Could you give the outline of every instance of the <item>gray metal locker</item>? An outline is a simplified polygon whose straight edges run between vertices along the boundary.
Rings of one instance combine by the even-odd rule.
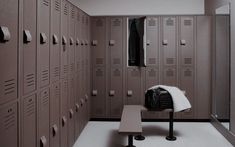
[[[22,66],[21,65],[22,71],[21,69],[22,73],[21,75],[23,80],[23,89],[21,88],[19,89],[23,90],[23,95],[25,95],[31,92],[36,90],[36,76],[37,78],[36,70],[37,66],[36,65],[36,57],[37,53],[36,42],[36,17],[36,7],[37,1],[35,0],[24,0],[23,5],[23,30],[19,33],[22,37],[22,52],[21,50],[22,56],[21,60]]]
[[[92,51],[92,63],[93,67],[96,66],[105,66],[106,60],[106,21],[105,17],[94,17],[96,18],[92,18],[91,27],[91,31],[92,37],[91,35]]]
[[[75,56],[76,66],[76,70],[75,70],[77,74],[80,70],[81,66],[81,58],[80,60],[81,56],[81,10],[77,8],[76,12],[76,16],[75,31],[75,45],[76,43],[75,52]]]
[[[179,54],[179,60],[180,58],[179,65],[182,66],[194,66],[194,62],[195,58],[194,59],[195,47],[195,41],[194,43],[195,37],[195,28],[194,16],[182,16],[180,17],[179,18]]]
[[[158,65],[159,63],[159,40],[160,42],[159,37],[160,33],[159,29],[159,25],[160,19],[157,17],[147,17],[146,37],[146,66],[160,66]]]
[[[99,67],[95,68],[93,68],[93,78],[92,97],[91,104],[92,102],[91,112],[91,116],[94,118],[105,117],[106,109],[105,101],[106,97],[106,73],[105,68]]]
[[[157,85],[159,85],[159,69],[156,67],[146,67],[145,74],[146,75],[145,78],[145,90],[146,90],[151,87]]]
[[[163,71],[163,77],[162,81],[163,79],[162,83],[165,85],[171,86],[175,86],[179,85],[177,83],[177,72],[176,68],[172,67],[167,67],[169,68],[164,68]]]
[[[75,106],[75,113],[74,111],[75,115],[74,113],[75,125],[75,139],[78,138],[79,134],[80,136],[80,117],[81,113],[80,104],[79,92],[80,94],[79,83],[79,76],[80,75],[76,74],[75,83],[76,86],[74,87],[76,88],[75,93],[76,91],[75,96],[75,104],[74,102]]]
[[[38,26],[38,30],[37,34],[38,42],[37,40],[38,48],[37,46],[38,52],[38,73],[39,79],[38,81],[41,88],[46,86],[49,85],[50,72],[49,65],[49,58],[50,52],[49,48],[50,38],[50,7],[51,1],[49,0],[39,0],[38,3],[38,22],[37,20]]]
[[[37,147],[47,147],[51,146],[48,144],[50,143],[49,138],[49,133],[50,127],[49,129],[50,121],[50,116],[49,118],[50,113],[48,112],[50,112],[49,107],[50,109],[50,95],[49,88],[45,88],[39,92],[38,103],[38,116],[37,123],[38,127],[37,132],[38,130],[37,141]]]
[[[126,98],[126,103],[130,105],[141,104],[142,96],[141,83],[142,85],[141,80],[141,69],[138,67],[128,67],[127,70],[127,82],[126,80],[127,84],[126,94],[127,100]]]
[[[36,137],[37,133],[36,120],[37,115],[36,114],[37,109],[36,104],[37,106],[36,99],[36,94],[34,94],[30,96],[22,99],[21,108],[22,106],[21,119],[21,134],[21,146],[24,147],[36,147]]]
[[[18,1],[12,0],[1,0],[0,3],[0,8],[1,12],[0,17],[0,50],[0,68],[2,72],[1,71],[0,78],[0,104],[2,104],[17,98],[17,64],[18,42]]]
[[[74,109],[75,102],[74,99],[75,101],[74,92],[75,92],[74,89],[75,91],[74,84],[74,79],[72,78],[70,79],[69,80],[69,91],[68,89],[69,94],[67,95],[69,95],[68,104],[69,108],[68,106],[68,146],[71,147],[73,146],[74,142],[75,125],[74,112],[75,114]]]
[[[67,137],[68,133],[68,80],[64,79],[65,80],[61,80],[61,88],[60,105],[60,146],[63,147],[68,147],[68,135]]]
[[[60,123],[60,82],[57,82],[51,85],[50,100],[50,147],[59,147],[60,141],[60,129],[59,131]]]
[[[62,8],[61,19],[61,45],[62,43],[61,50],[61,79],[66,79],[68,75],[69,70],[68,55],[68,44],[69,46],[68,30],[69,10],[69,4],[66,0],[62,0],[62,5],[61,10]]]
[[[50,32],[51,36],[50,47],[50,75],[51,79],[50,79],[52,83],[58,81],[60,77],[60,49],[61,43],[60,37],[61,39],[60,32],[60,25],[61,19],[60,21],[61,15],[61,0],[52,0],[51,3],[51,27]]]
[[[3,106],[0,107],[0,138],[1,136],[0,142],[0,146],[3,147],[16,147],[20,146],[18,144],[19,139],[18,141],[18,105],[15,101],[15,103],[13,103]]]

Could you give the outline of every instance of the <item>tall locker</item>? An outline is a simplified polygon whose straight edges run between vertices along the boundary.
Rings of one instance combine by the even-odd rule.
[[[36,136],[37,132],[36,128],[36,117],[37,117],[36,113],[37,111],[36,94],[34,94],[30,96],[22,99],[21,106],[21,142],[21,146],[24,147],[36,147]]]
[[[71,147],[73,145],[74,141],[74,135],[75,131],[74,129],[75,125],[74,112],[74,93],[75,89],[74,84],[75,84],[74,82],[74,78],[70,78],[72,79],[69,79],[69,83],[68,94],[69,98],[68,96],[69,100],[68,98],[68,146]]]
[[[51,85],[50,100],[50,147],[59,147],[60,141],[60,132],[59,128],[60,124],[60,82],[56,82]]]
[[[86,30],[85,23],[85,16],[84,12],[81,12],[81,21],[82,19],[81,24],[82,22],[81,29],[82,27],[81,32],[82,37],[81,48],[81,86],[82,84],[81,89],[81,98],[84,98],[86,90],[86,77],[85,66],[86,68],[85,64],[86,56],[85,58],[86,53],[85,55],[86,51],[86,43],[85,28]]]
[[[37,53],[36,42],[36,28],[36,12],[37,1],[35,0],[24,0],[23,5],[23,29],[21,33],[20,31],[20,35],[22,35],[22,50],[21,52],[22,54],[20,59],[22,64],[21,67],[22,71],[21,78],[23,79],[23,83],[22,88],[19,89],[22,90],[22,95],[25,95],[31,92],[36,90],[36,76],[37,78],[36,69],[36,57]]]
[[[61,3],[62,4],[61,9],[61,13],[62,11],[61,16],[61,45],[62,43],[61,50],[61,79],[66,79],[68,75],[69,70],[68,59],[68,44],[69,46],[68,39],[68,25],[69,15],[68,17],[69,13],[69,4],[66,0],[62,0]]]
[[[51,0],[39,0],[38,3],[38,33],[37,31],[38,37],[37,35],[38,41],[37,40],[38,48],[38,73],[39,81],[38,79],[39,84],[39,88],[40,86],[41,88],[49,85],[49,78],[50,74],[49,63],[49,58],[50,52],[49,48],[50,34],[50,8]]]
[[[49,124],[50,123],[49,118],[49,112],[50,95],[49,88],[46,88],[42,90],[37,94],[39,94],[38,101],[38,115],[37,120],[38,130],[37,128],[38,133],[37,138],[37,147],[48,147],[50,146],[49,143]]]
[[[60,76],[60,45],[61,47],[60,41],[61,43],[60,36],[60,25],[61,19],[60,21],[61,15],[61,0],[52,0],[51,3],[51,27],[50,31],[51,31],[50,52],[50,71],[51,83],[53,83],[59,80]]]
[[[2,104],[8,102],[17,98],[17,55],[18,49],[17,51],[18,45],[17,47],[18,39],[18,1],[12,0],[1,0],[0,3],[0,8],[1,12],[0,17],[0,50],[0,67],[2,72],[0,74],[0,104]]]

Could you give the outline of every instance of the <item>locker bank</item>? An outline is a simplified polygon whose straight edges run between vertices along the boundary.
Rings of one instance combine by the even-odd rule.
[[[131,147],[194,147],[198,146],[207,147],[230,147],[235,146],[235,44],[235,0],[144,0],[4,0],[0,0],[0,147],[122,147],[126,146]],[[177,106],[184,107],[179,112]]]

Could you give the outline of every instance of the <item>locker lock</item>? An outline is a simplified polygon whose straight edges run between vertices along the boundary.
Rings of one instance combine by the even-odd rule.
[[[76,109],[76,111],[77,113],[80,107],[79,104],[77,104],[75,105]]]
[[[80,44],[80,40],[78,39],[76,39],[76,45],[79,45]]]
[[[72,37],[70,37],[70,45],[73,45],[74,43],[74,41]]]
[[[67,120],[65,116],[63,116],[62,119],[62,126],[64,127],[67,122]]]
[[[92,92],[92,96],[97,96],[98,92],[97,90],[93,90]]]
[[[115,94],[115,90],[110,90],[109,94],[110,96],[114,96]]]
[[[74,114],[73,110],[71,109],[70,108],[69,113],[70,119],[72,119]]]
[[[41,44],[45,44],[47,40],[47,37],[45,33],[40,33],[40,42]]]
[[[162,44],[164,45],[168,45],[168,40],[163,40]]]
[[[128,90],[127,95],[127,96],[131,97],[133,94],[132,90]]]
[[[147,40],[146,43],[147,46],[151,45],[150,44],[150,40]]]
[[[109,43],[110,46],[114,46],[115,44],[115,40],[110,40]]]
[[[8,28],[4,26],[0,26],[0,42],[3,42],[4,43],[9,41],[11,37],[10,32]]]
[[[28,30],[24,30],[23,37],[23,39],[24,43],[28,43],[32,41],[32,37],[30,31]]]
[[[40,147],[46,147],[47,144],[47,140],[45,136],[42,136],[40,139]]]
[[[59,40],[58,42],[58,38],[54,33],[53,36],[53,44],[58,44]]]
[[[54,126],[53,124],[52,130],[53,136],[57,136],[56,135],[58,131],[58,128],[56,124]]]
[[[98,45],[98,41],[97,40],[93,40],[92,42],[92,46],[97,46]]]
[[[186,45],[186,40],[181,40],[180,43],[182,45]]]
[[[62,36],[62,44],[65,45],[67,44],[67,40],[65,36]]]

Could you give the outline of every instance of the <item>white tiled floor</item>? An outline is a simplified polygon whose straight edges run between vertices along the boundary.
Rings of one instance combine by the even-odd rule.
[[[134,140],[134,144],[137,147],[233,147],[213,126],[209,123],[174,122],[174,133],[177,138],[177,141],[168,141],[164,138],[168,133],[168,122],[142,122],[143,130],[143,135],[147,138],[143,141],[138,141]],[[117,132],[119,126],[119,122],[89,122],[88,124],[76,142],[74,147],[123,147],[127,145],[127,137],[119,134]]]

